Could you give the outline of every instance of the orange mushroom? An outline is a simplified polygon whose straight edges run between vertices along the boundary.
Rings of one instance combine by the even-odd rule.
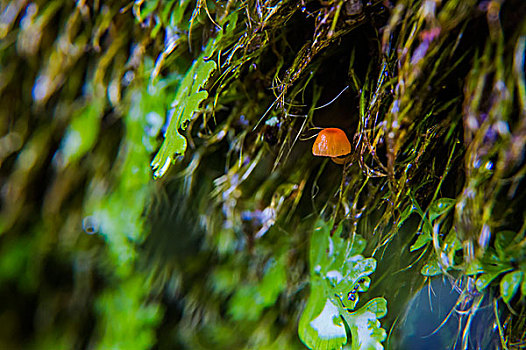
[[[347,159],[337,158],[351,153],[351,145],[344,131],[338,128],[324,128],[318,135],[313,145],[312,150],[313,155],[329,157],[337,164],[343,164]]]

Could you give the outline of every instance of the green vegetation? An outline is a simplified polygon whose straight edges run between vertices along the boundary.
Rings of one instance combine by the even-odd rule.
[[[0,1],[0,295],[4,296],[0,312],[0,348],[57,349],[337,349],[404,349],[415,331],[409,323],[418,311],[415,300],[424,286],[433,294],[431,281],[445,280],[457,300],[430,331],[458,348],[526,348],[526,154],[526,2],[519,0],[485,1],[465,0],[369,1],[353,0],[211,1],[203,0],[67,1]],[[322,127],[339,127],[349,136],[353,150],[344,165],[311,154],[313,138]],[[447,324],[456,322],[454,334],[448,333]]]
[[[364,250],[366,243],[362,237],[356,235],[349,239],[339,237],[343,228],[340,225],[331,238],[330,232],[331,226],[321,221],[311,237],[309,258],[311,274],[310,282],[311,293],[299,324],[300,337],[305,345],[314,349],[320,349],[341,348],[347,341],[347,336],[344,321],[350,329],[352,336],[352,349],[382,349],[381,343],[386,337],[386,332],[381,328],[377,319],[386,315],[386,300],[382,298],[375,298],[371,300],[359,310],[353,312],[359,301],[359,293],[367,291],[370,284],[369,275],[373,273],[376,268],[376,261],[372,258],[365,258],[359,254]]]

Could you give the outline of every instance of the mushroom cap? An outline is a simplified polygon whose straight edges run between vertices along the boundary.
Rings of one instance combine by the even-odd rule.
[[[344,131],[338,128],[324,128],[318,135],[313,145],[312,150],[313,155],[317,156],[336,157],[348,154],[351,152],[351,146],[349,141]]]

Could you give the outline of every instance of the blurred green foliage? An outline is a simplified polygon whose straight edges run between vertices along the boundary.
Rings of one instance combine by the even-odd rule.
[[[444,278],[458,295],[454,308],[460,316],[457,348],[521,348],[526,338],[525,162],[526,126],[526,3],[520,0],[380,1],[341,0],[265,1],[150,0],[120,1],[0,1],[0,294],[4,301],[0,311],[0,348],[199,349],[400,349],[406,324],[414,296],[433,278]],[[311,155],[311,140],[321,127],[340,127],[350,138],[353,150],[343,166]],[[488,304],[492,312],[483,325],[473,326]]]

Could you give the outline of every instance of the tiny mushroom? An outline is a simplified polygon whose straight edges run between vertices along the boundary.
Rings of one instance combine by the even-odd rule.
[[[313,145],[312,150],[313,155],[318,156],[330,157],[336,164],[343,164],[346,160],[346,158],[337,158],[351,153],[351,145],[344,131],[338,128],[324,128],[318,135]]]

